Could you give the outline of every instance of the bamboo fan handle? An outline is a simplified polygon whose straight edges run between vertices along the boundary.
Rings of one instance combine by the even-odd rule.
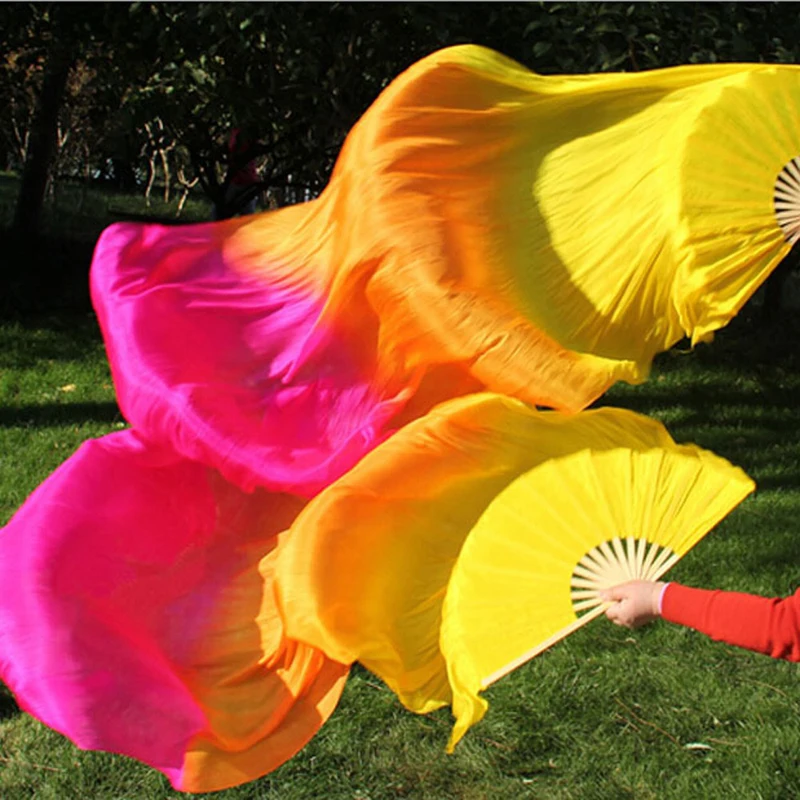
[[[679,560],[680,556],[669,548],[629,536],[624,540],[618,537],[598,545],[583,556],[574,567],[570,583],[574,613],[585,612],[556,632],[504,666],[482,679],[481,685],[484,689],[605,612],[613,604],[601,600],[598,592],[631,580],[657,580]]]
[[[561,630],[488,676],[482,680],[482,689],[486,688],[512,671],[538,655],[542,652],[602,614],[612,603],[603,603],[589,612],[578,618]]]

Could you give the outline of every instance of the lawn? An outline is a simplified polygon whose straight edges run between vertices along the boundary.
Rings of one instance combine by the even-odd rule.
[[[117,216],[128,214],[146,214],[167,219],[177,219],[177,198],[174,191],[169,203],[165,203],[160,193],[153,191],[150,208],[145,208],[143,196],[95,185],[87,186],[79,182],[62,181],[56,184],[54,196],[44,207],[43,218],[43,234],[61,236],[67,233],[72,238],[95,240],[103,228]],[[11,225],[20,180],[14,174],[0,171],[0,229]],[[210,205],[199,191],[192,191],[180,215],[180,220],[186,222],[204,221],[209,219]]]
[[[800,725],[796,667],[715,643],[694,632],[659,622],[634,634],[599,620],[489,689],[490,712],[450,757],[443,752],[450,720],[446,710],[423,718],[404,711],[378,679],[356,667],[336,712],[309,746],[281,769],[255,783],[213,795],[221,800],[319,798],[623,798],[788,798],[800,790]],[[603,401],[659,417],[678,441],[692,441],[710,448],[748,470],[760,488],[674,569],[672,577],[696,585],[781,594],[795,590],[800,539],[800,438],[795,421],[800,405],[800,372],[795,347],[800,329],[790,315],[778,326],[759,328],[755,316],[745,313],[711,345],[661,355],[649,382],[640,387],[616,386]],[[83,440],[122,427],[99,334],[91,315],[4,324],[0,328],[0,509],[3,523],[31,490]],[[7,800],[87,798],[142,800],[178,796],[158,773],[120,756],[82,752],[17,709],[8,695],[0,695],[0,795]]]
[[[380,680],[356,666],[337,710],[313,741],[284,767],[252,784],[208,796],[221,800],[328,800],[549,798],[591,800],[626,798],[792,798],[800,792],[800,722],[797,667],[713,642],[692,631],[659,622],[632,634],[600,619],[493,686],[486,694],[491,710],[449,757],[444,752],[451,718],[445,710],[423,718],[405,711]],[[691,351],[677,348],[657,358],[651,378],[644,386],[615,386],[602,402],[627,407],[662,420],[677,440],[707,447],[747,470],[760,488],[675,567],[670,577],[691,584],[779,595],[795,591],[800,547],[800,434],[796,422],[800,406],[800,323],[791,312],[763,327],[755,310],[747,309],[714,342]],[[91,314],[64,314],[0,323],[0,524],[4,523],[29,493],[84,440],[123,427],[96,323]],[[5,800],[163,800],[180,797],[159,773],[121,756],[83,752],[17,709],[10,695],[0,691],[0,796]],[[92,222],[74,222],[72,227],[93,236]]]

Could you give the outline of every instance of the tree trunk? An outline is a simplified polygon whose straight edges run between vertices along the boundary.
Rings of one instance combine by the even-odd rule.
[[[179,167],[177,170],[177,181],[182,186],[183,190],[177,206],[176,217],[180,217],[191,189],[199,182],[199,178],[195,177],[190,181],[187,180],[183,169]]]
[[[24,126],[18,123],[17,117],[12,109],[11,116],[12,128],[16,150],[16,154],[20,164],[24,165],[27,159],[30,139],[30,114]]]
[[[168,160],[167,151],[164,149],[160,149],[159,151],[164,179],[164,191],[163,198],[165,204],[168,204],[170,200],[170,170]]]
[[[64,98],[67,80],[73,62],[72,53],[55,48],[49,55],[31,135],[16,205],[13,227],[16,232],[27,235],[36,234],[39,230],[44,199],[51,167],[58,145],[58,116]]]
[[[155,154],[151,153],[148,157],[148,180],[146,185],[144,194],[145,200],[145,205],[148,209],[151,204],[150,195],[151,197],[151,191],[155,181],[156,171]]]
[[[91,181],[91,154],[88,146],[84,143],[83,148],[83,179],[81,184],[81,188],[78,209],[78,213],[82,213],[85,207],[86,202]]]

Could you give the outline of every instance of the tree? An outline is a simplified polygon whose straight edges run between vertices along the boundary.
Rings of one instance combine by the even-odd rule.
[[[226,141],[233,126],[257,132],[263,189],[318,191],[324,186],[344,137],[358,118],[392,78],[416,60],[441,47],[470,41],[492,47],[542,73],[648,69],[686,62],[729,60],[795,60],[800,23],[790,4],[693,3],[502,3],[498,4],[288,3],[248,4],[235,3],[15,4],[0,5],[0,41],[9,55],[0,89],[9,100],[0,112],[0,125],[8,148],[27,158],[18,212],[18,223],[35,228],[46,164],[52,166],[59,128],[68,133],[61,166],[71,174],[107,171],[130,187],[146,163],[139,154],[156,124],[163,147],[156,148],[154,165],[166,177],[176,175],[181,157],[184,182],[197,180],[211,200],[221,203],[226,193]],[[33,98],[38,112],[32,126]]]

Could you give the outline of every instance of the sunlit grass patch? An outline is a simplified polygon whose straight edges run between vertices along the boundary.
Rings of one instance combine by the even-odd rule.
[[[800,698],[797,667],[716,643],[693,631],[659,623],[633,633],[599,619],[487,690],[490,711],[449,756],[443,753],[451,722],[447,709],[422,718],[406,711],[379,680],[360,667],[354,668],[338,709],[309,745],[280,769],[253,784],[201,797],[230,800],[387,800],[391,798],[484,800],[528,798],[561,800],[787,798],[800,794]],[[662,420],[677,441],[692,441],[732,460],[755,478],[759,489],[677,564],[670,577],[694,585],[781,595],[796,589],[800,549],[800,353],[794,353],[800,327],[790,316],[781,328],[764,329],[745,313],[713,343],[689,352],[672,351],[658,358],[650,380],[640,387],[615,386],[602,403],[627,407]],[[125,424],[117,409],[103,346],[92,316],[78,316],[0,325],[0,520],[5,521],[31,491],[86,438],[119,429]],[[160,800],[179,797],[159,773],[122,756],[83,752],[17,709],[9,696],[0,694],[0,796],[5,800],[41,799]]]

